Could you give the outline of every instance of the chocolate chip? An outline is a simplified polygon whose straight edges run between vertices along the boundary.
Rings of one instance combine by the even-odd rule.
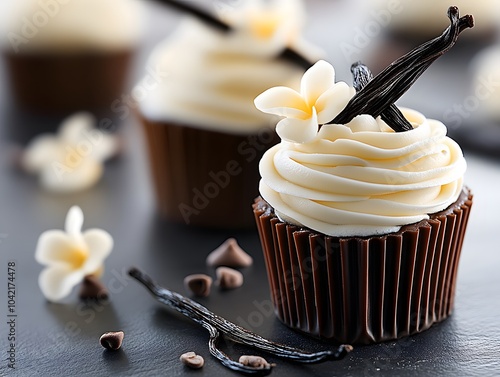
[[[217,279],[216,283],[220,288],[225,289],[234,289],[239,287],[243,285],[244,278],[241,272],[231,268],[225,267],[217,267],[216,272]]]
[[[203,297],[207,297],[210,293],[212,283],[212,279],[210,276],[203,274],[195,274],[184,277],[184,283],[185,287],[191,291],[195,296]]]
[[[206,260],[207,264],[211,266],[216,266],[241,267],[246,267],[252,265],[253,261],[252,257],[242,250],[234,238],[230,238],[221,245],[216,249],[209,254]]]
[[[195,369],[199,369],[203,367],[204,365],[204,360],[202,356],[198,355],[194,352],[189,352],[182,354],[180,357],[180,361],[184,364],[190,368]]]
[[[92,275],[85,276],[80,289],[79,297],[83,300],[104,300],[108,299],[108,292],[106,288],[100,281],[96,276]]]
[[[100,344],[106,349],[115,351],[121,348],[124,336],[124,332],[123,331],[119,331],[117,332],[107,332],[103,334],[100,338]]]
[[[276,365],[272,364],[271,364],[267,362],[264,358],[258,356],[244,355],[239,358],[239,363],[244,364],[242,365],[249,366],[254,368],[263,369],[267,369],[272,367]]]

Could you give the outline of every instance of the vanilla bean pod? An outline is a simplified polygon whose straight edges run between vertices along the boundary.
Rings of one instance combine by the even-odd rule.
[[[234,29],[228,24],[217,18],[217,17],[202,9],[194,6],[188,2],[176,0],[154,0],[160,3],[191,15],[197,18],[208,25],[224,33],[230,33]],[[277,58],[283,59],[304,69],[305,70],[309,69],[314,63],[309,60],[298,52],[289,47],[286,47]]]
[[[397,107],[394,103],[385,110],[385,111],[381,113],[381,119],[386,122],[389,126],[397,132],[402,132],[412,130],[413,128],[412,126]],[[351,67],[351,71],[353,75],[353,85],[357,92],[363,89],[373,78],[372,74],[368,67],[360,62],[356,62]]]
[[[380,115],[400,98],[435,60],[448,51],[456,42],[459,35],[463,30],[473,27],[473,17],[469,15],[460,18],[458,7],[449,7],[448,14],[451,24],[440,36],[417,47],[391,64],[372,80],[352,98],[343,111],[329,123],[338,124],[347,124],[355,117],[362,114],[368,114],[376,117]]]
[[[185,12],[197,18],[208,25],[217,29],[223,32],[227,32],[231,31],[231,27],[227,24],[204,10],[200,8],[195,7],[190,3],[185,1],[163,0],[155,0],[160,3],[171,7],[175,9],[180,11]]]
[[[128,274],[145,286],[157,300],[165,304],[198,323],[208,330],[210,334],[209,347],[211,354],[227,367],[240,372],[251,374],[268,374],[271,369],[253,368],[232,360],[215,346],[221,333],[236,342],[252,347],[269,354],[285,359],[302,363],[312,363],[330,360],[339,360],[346,356],[353,348],[348,345],[342,345],[334,351],[308,352],[270,341],[220,317],[198,303],[177,293],[159,286],[147,275],[136,268],[132,268]]]
[[[312,67],[315,64],[302,55],[295,50],[289,47],[286,47],[281,53],[278,58],[279,58],[294,64],[299,67],[303,68],[305,71]]]
[[[217,347],[217,342],[221,335],[220,331],[213,326],[205,322],[202,326],[208,330],[210,335],[208,344],[210,353],[220,361],[222,365],[234,371],[251,375],[255,375],[264,376],[270,374],[272,370],[271,366],[264,368],[255,368],[244,365],[236,361],[231,359],[223,352]]]

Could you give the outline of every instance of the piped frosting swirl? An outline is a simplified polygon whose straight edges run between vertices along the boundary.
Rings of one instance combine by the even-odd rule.
[[[367,115],[360,115],[346,125],[324,124],[312,140],[303,143],[284,141],[267,151],[260,163],[261,180],[260,191],[263,198],[273,207],[280,218],[291,223],[306,227],[331,236],[365,236],[385,234],[399,230],[401,226],[414,223],[427,218],[429,214],[443,210],[456,201],[461,192],[466,163],[460,148],[453,140],[446,136],[447,130],[443,123],[426,118],[418,112],[408,109],[400,109],[415,129],[406,132],[396,133],[383,120]],[[350,98],[342,98],[338,100],[347,102]]]

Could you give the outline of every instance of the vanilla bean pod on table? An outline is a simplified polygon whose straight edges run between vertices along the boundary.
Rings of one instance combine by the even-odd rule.
[[[270,341],[235,324],[217,315],[198,303],[177,293],[157,285],[148,275],[136,268],[129,269],[129,275],[145,286],[156,299],[172,308],[201,325],[209,331],[209,352],[225,366],[235,371],[247,374],[260,375],[270,374],[273,364],[262,368],[257,368],[245,365],[231,359],[216,346],[222,334],[234,341],[252,347],[258,350],[280,358],[300,363],[314,363],[332,360],[342,360],[353,348],[349,345],[341,345],[333,351],[309,352],[292,347]]]

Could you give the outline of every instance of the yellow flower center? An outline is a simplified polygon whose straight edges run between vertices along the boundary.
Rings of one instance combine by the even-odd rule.
[[[278,14],[273,12],[266,13],[264,12],[255,12],[249,16],[250,22],[250,26],[252,34],[258,38],[263,39],[270,39],[275,33],[277,29],[280,22],[280,18]]]
[[[89,253],[87,249],[81,248],[73,248],[69,253],[69,258],[68,262],[71,264],[74,269],[78,269],[81,268],[86,261],[88,257]]]

